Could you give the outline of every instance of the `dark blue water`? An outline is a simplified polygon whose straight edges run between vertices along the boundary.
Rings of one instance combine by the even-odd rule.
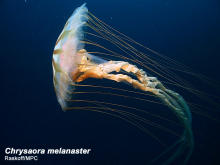
[[[52,69],[52,56],[55,43],[67,20],[75,9],[82,5],[85,1],[55,0],[40,0],[36,1],[26,0],[0,0],[0,40],[1,62],[1,118],[1,161],[5,164],[12,164],[4,161],[5,148],[34,149],[82,148],[93,149],[89,155],[39,155],[37,163],[42,164],[121,164],[146,164],[165,149],[145,133],[132,125],[118,118],[98,113],[77,110],[63,113],[57,101],[53,86]],[[133,39],[146,46],[169,57],[174,59],[204,75],[219,81],[220,68],[219,64],[220,56],[220,3],[216,0],[197,0],[191,1],[161,0],[156,1],[150,0],[145,1],[137,0],[104,1],[100,0],[95,1],[87,0],[87,6],[90,12],[109,25]],[[193,129],[212,139],[210,141],[195,134],[195,143],[204,145],[206,149],[195,147],[195,151],[188,163],[197,165],[206,164],[214,165],[220,164],[218,143],[213,143],[213,139],[218,142],[220,124],[212,119],[193,113]],[[202,91],[219,96],[215,89],[197,80],[192,81]],[[184,98],[202,105],[202,101],[193,96],[183,93]],[[220,120],[220,116],[218,112],[204,108],[201,109]],[[167,134],[160,130],[155,130],[161,140]],[[154,109],[153,104],[151,107],[146,104],[144,108]],[[214,86],[219,86],[219,82],[214,81]],[[174,86],[170,89],[179,91]],[[112,97],[105,97],[111,102]],[[128,104],[124,101],[123,105]]]

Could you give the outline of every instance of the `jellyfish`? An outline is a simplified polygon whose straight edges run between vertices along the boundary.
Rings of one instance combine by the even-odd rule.
[[[81,84],[88,79],[96,80],[103,80],[112,81],[130,86],[135,90],[134,93],[139,93],[152,96],[161,101],[161,104],[166,105],[173,113],[179,121],[182,128],[182,134],[180,135],[158,124],[152,124],[155,126],[177,136],[178,140],[175,142],[162,153],[150,162],[150,164],[172,150],[172,155],[162,162],[165,164],[169,164],[184,154],[185,158],[180,163],[186,164],[193,152],[194,146],[194,137],[192,129],[192,117],[190,109],[187,103],[180,94],[171,90],[156,77],[152,75],[154,73],[169,81],[169,83],[179,86],[186,86],[185,89],[202,98],[207,99],[206,95],[202,93],[197,93],[196,89],[174,73],[168,70],[167,67],[162,66],[163,62],[158,62],[135,48],[131,43],[140,46],[172,63],[172,67],[178,66],[180,68],[190,72],[190,69],[140,44],[114,29],[100,20],[88,11],[86,4],[77,8],[67,21],[61,33],[58,38],[54,49],[52,62],[53,72],[53,82],[58,102],[64,111],[78,109],[95,111],[115,116],[127,121],[150,135],[163,144],[159,138],[146,129],[141,123],[148,123],[148,120],[139,115],[135,114],[136,110],[147,114],[147,102],[146,109],[142,110],[124,105],[116,104],[107,101],[103,102],[94,99],[89,100],[77,99],[78,95],[90,93],[105,94],[97,91],[98,88],[107,89],[105,88],[120,90],[119,88],[108,87],[88,84]],[[84,36],[90,35],[109,42],[119,49],[127,56],[115,52],[107,48],[88,39]],[[85,49],[85,45],[97,47],[109,53],[96,52],[89,51]],[[95,91],[83,92],[79,91],[79,87],[89,87],[95,89]],[[107,93],[109,95],[123,97],[127,97],[130,99],[140,99],[126,95]],[[85,102],[89,103],[95,106],[78,106],[77,101],[78,103]],[[85,31],[86,26],[93,30],[98,34],[95,34]],[[121,107],[135,110],[131,113],[124,110],[120,110]],[[180,82],[178,83],[172,79],[175,79]],[[123,90],[129,93],[130,91]],[[121,60],[115,60],[116,58]],[[148,66],[153,66],[154,68]]]

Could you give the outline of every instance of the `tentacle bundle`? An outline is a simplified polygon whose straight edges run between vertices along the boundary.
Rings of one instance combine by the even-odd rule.
[[[187,147],[188,152],[183,164],[187,162],[191,155],[193,151],[194,145],[194,141],[193,134],[191,126],[192,117],[191,116],[190,110],[184,99],[177,93],[165,88],[162,83],[158,81],[156,77],[148,77],[144,70],[139,69],[135,66],[123,61],[109,61],[108,63],[93,65],[87,65],[86,62],[87,57],[83,57],[81,62],[81,66],[77,69],[82,74],[74,81],[79,82],[91,77],[103,79],[103,78],[119,82],[125,82],[131,84],[134,88],[139,89],[143,91],[152,93],[162,101],[166,105],[170,108],[179,119],[185,128],[183,132],[182,136],[178,142],[173,147],[180,143],[180,145],[174,154],[168,159],[163,163],[169,164],[184,152]],[[139,80],[132,79],[130,76],[122,74],[109,74],[112,72],[120,72],[118,71],[123,70],[129,73],[133,73]]]

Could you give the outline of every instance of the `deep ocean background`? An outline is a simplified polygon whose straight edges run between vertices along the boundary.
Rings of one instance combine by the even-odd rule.
[[[156,147],[145,145],[147,135],[141,131],[124,121],[114,117],[97,113],[84,111],[73,111],[63,112],[57,101],[53,86],[52,69],[52,56],[55,43],[67,20],[74,10],[85,2],[80,0],[40,0],[36,1],[30,0],[0,0],[0,32],[1,74],[1,139],[0,146],[1,156],[0,161],[7,165],[13,163],[4,161],[5,148],[42,148],[46,149],[53,148],[91,148],[92,152],[88,155],[38,155],[38,162],[13,162],[16,164],[36,163],[41,164],[116,164],[147,164],[153,157],[147,159],[150,147],[151,154],[157,151]],[[219,63],[220,57],[220,2],[216,0],[188,0],[184,1],[176,0],[109,0],[86,0],[87,6],[90,12],[109,25],[142,44],[152,49],[178,61],[204,75],[220,81],[220,67]],[[212,154],[197,150],[187,164],[220,164],[217,152]],[[219,124],[215,124],[201,131],[207,136],[205,131],[209,130],[215,136],[219,136]],[[212,94],[220,96],[216,91],[205,91]],[[215,151],[219,151],[219,145],[216,145]],[[204,143],[208,147],[210,143]],[[202,89],[207,87],[201,85]],[[216,87],[220,82],[216,82]],[[193,123],[198,122],[193,119]]]

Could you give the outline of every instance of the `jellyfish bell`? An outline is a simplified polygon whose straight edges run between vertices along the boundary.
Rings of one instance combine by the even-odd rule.
[[[152,162],[164,155],[172,150],[172,155],[167,157],[167,159],[162,163],[169,164],[185,154],[185,158],[182,160],[182,164],[186,164],[192,154],[194,147],[194,137],[191,124],[192,124],[192,116],[188,105],[181,95],[169,89],[157,78],[145,71],[148,70],[165,78],[170,81],[170,83],[181,86],[179,84],[172,80],[172,78],[176,78],[185,85],[190,87],[185,88],[194,94],[196,90],[180,78],[164,68],[160,68],[160,63],[156,62],[132,46],[131,43],[141,46],[159,56],[162,55],[147,48],[105,24],[89,12],[85,3],[81,7],[77,8],[68,20],[56,43],[53,54],[53,59],[52,63],[53,69],[53,81],[57,99],[63,110],[80,109],[86,109],[107,114],[118,113],[118,115],[113,115],[129,122],[149,134],[159,142],[163,144],[160,139],[148,131],[140,122],[148,123],[148,121],[141,116],[136,115],[136,111],[147,113],[146,110],[140,110],[134,107],[130,107],[107,102],[101,102],[97,100],[79,100],[72,97],[82,93],[86,94],[90,92],[76,92],[76,88],[81,87],[88,87],[95,88],[95,94],[104,94],[104,92],[97,92],[96,89],[100,88],[105,89],[110,87],[90,85],[80,85],[85,80],[90,78],[99,79],[105,79],[110,81],[119,82],[133,86],[134,89],[137,89],[144,94],[149,93],[156,97],[158,99],[172,111],[179,120],[182,132],[180,135],[158,124],[154,124],[152,125],[177,136],[178,140],[155,159],[150,162]],[[99,44],[85,38],[84,37],[84,33],[91,35],[110,42],[131,57],[129,58],[107,49]],[[111,54],[96,52],[90,52],[84,48],[85,44],[98,47],[111,53]],[[80,107],[70,106],[69,102],[89,102],[97,107]],[[98,35],[82,31],[85,26],[89,27],[99,34]],[[132,113],[120,109],[121,107],[134,110]],[[147,64],[152,64],[159,71],[156,71],[148,66]],[[132,99],[139,99],[131,96],[120,96]],[[96,53],[108,57],[99,57],[93,54]],[[178,67],[186,69],[187,68],[177,63]],[[116,57],[121,60],[112,60],[111,57]],[[119,96],[118,94],[107,93],[108,95]],[[168,61],[174,64],[172,60],[168,59]],[[200,93],[201,97],[206,98],[206,97]],[[141,66],[147,70],[145,70],[138,67]],[[117,32],[117,34],[113,33],[111,30]]]
[[[84,53],[77,52],[84,47],[82,43],[78,42],[83,38],[82,28],[86,21],[87,21],[87,17],[86,14],[88,11],[84,4],[80,8],[76,9],[72,16],[69,18],[63,30],[59,36],[56,43],[53,54],[53,59],[52,63],[53,71],[53,78],[54,88],[56,92],[57,98],[57,99],[63,110],[67,109],[67,104],[66,100],[71,98],[72,97],[70,93],[74,90],[75,87],[71,86],[70,85],[70,84],[74,84],[74,80],[73,82],[72,77],[77,71],[78,65],[75,65],[75,63],[80,63]]]

